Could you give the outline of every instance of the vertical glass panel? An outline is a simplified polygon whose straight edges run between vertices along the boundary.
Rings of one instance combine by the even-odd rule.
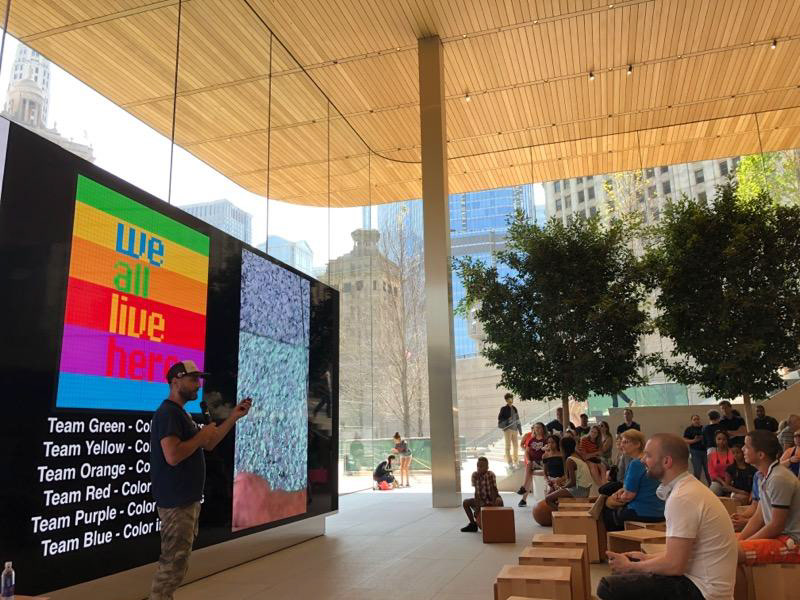
[[[175,71],[175,44],[177,29],[178,6],[157,7],[119,18],[103,20],[78,27],[69,27],[107,14],[107,8],[101,3],[76,11],[69,9],[43,12],[39,3],[17,3],[10,11],[0,76],[3,115],[70,151],[157,196],[166,199],[168,190],[171,112],[171,104],[158,101],[172,94]],[[141,30],[156,33],[147,44],[141,44]],[[31,39],[30,45],[21,44],[18,39]]]
[[[369,175],[370,158],[367,148],[342,116],[331,107],[330,120],[330,210],[330,259],[327,272],[329,284],[340,291],[340,449],[343,460],[343,476],[340,481],[340,494],[373,486],[372,472],[376,464],[388,456],[390,434],[376,429],[374,388],[382,363],[374,343],[375,312],[382,309],[381,283],[391,278],[389,267],[378,249],[379,235],[371,226]]]
[[[208,0],[196,0],[183,3],[181,12],[177,96],[160,102],[170,110],[175,105],[171,200],[177,206],[246,243],[256,246],[265,243],[267,207],[266,199],[269,48],[269,33],[259,21],[253,18],[245,4],[234,3],[222,11],[217,10],[218,3]],[[231,39],[244,40],[249,51],[231,58],[228,44]]]
[[[396,162],[373,154],[371,161],[371,178],[373,202],[372,225],[379,233],[378,249],[381,260],[380,267],[375,269],[376,290],[373,306],[373,356],[375,363],[375,428],[379,439],[398,433],[408,441],[412,453],[411,466],[411,484],[415,490],[430,490],[430,452],[427,353],[425,323],[425,290],[423,220],[420,184],[420,164]]]

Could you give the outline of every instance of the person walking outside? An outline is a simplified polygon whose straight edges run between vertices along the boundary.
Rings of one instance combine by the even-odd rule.
[[[412,454],[407,440],[403,439],[397,431],[393,437],[394,443],[394,447],[391,451],[399,457],[400,469],[400,478],[399,487],[410,487],[409,479],[410,471],[410,467],[412,459]]]
[[[515,469],[519,467],[519,437],[522,433],[522,429],[517,409],[513,405],[514,396],[510,393],[506,393],[504,397],[506,403],[499,412],[498,417],[498,427],[503,430],[505,446],[505,457],[508,467]]]
[[[156,572],[151,583],[150,600],[170,600],[185,576],[193,544],[198,532],[198,524],[205,481],[205,461],[203,450],[212,451],[229,432],[237,421],[249,412],[253,400],[247,398],[233,408],[229,417],[219,425],[212,422],[200,429],[184,409],[186,403],[197,399],[202,380],[207,374],[200,372],[193,361],[185,360],[171,365],[165,376],[169,385],[169,395],[154,413],[151,423],[151,454],[150,461],[151,487],[161,524],[161,551]]]

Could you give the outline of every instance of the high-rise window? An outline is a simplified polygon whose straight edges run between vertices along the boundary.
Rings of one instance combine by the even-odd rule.
[[[726,176],[729,174],[729,170],[727,160],[723,160],[718,163],[720,174],[722,176]]]
[[[556,211],[560,211],[562,208],[562,201],[560,198],[555,200],[555,207]]]
[[[594,200],[595,198],[595,190],[594,186],[587,188],[588,198],[590,200]]]
[[[669,180],[662,182],[662,191],[663,195],[667,195],[671,194],[671,184]]]
[[[694,175],[696,184],[697,183],[703,183],[705,180],[704,175],[704,171],[702,168],[700,169],[695,170]]]
[[[705,191],[701,191],[703,192],[698,193],[697,197],[698,201],[703,202],[703,203],[707,202],[707,194]]]
[[[660,174],[663,175],[667,174],[669,172],[669,168],[666,166],[660,166],[659,169]]]
[[[567,197],[563,200],[565,200],[565,209],[569,210],[572,207],[571,198]]]
[[[582,190],[580,191],[578,191],[577,196],[578,202],[579,204],[583,204],[585,200],[584,191]]]
[[[553,185],[554,185],[554,192],[559,193],[561,188],[560,181],[555,181]]]
[[[647,168],[645,171],[646,176],[647,178],[651,178],[655,177],[655,170],[652,168]]]

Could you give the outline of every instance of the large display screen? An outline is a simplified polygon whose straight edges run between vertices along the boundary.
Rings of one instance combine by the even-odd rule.
[[[14,562],[18,594],[42,594],[158,560],[160,524],[150,489],[150,422],[154,409],[169,395],[164,371],[176,360],[190,359],[208,373],[201,392],[214,422],[222,422],[239,399],[253,397],[253,409],[206,458],[206,480],[196,549],[337,509],[338,294],[331,288],[272,259],[236,239],[114,177],[27,130],[11,124],[0,199],[0,332],[0,383],[4,392],[0,436],[0,560]],[[196,401],[185,406],[197,423],[206,423]],[[332,409],[312,416],[307,408],[324,400]]]
[[[165,375],[167,368],[179,360],[190,359],[202,369],[204,355],[209,243],[207,236],[138,203],[80,174],[77,185],[57,400],[56,407],[154,411],[163,399]],[[197,406],[189,406],[188,410],[197,412]]]

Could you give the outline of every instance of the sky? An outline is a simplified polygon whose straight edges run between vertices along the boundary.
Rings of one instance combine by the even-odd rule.
[[[92,146],[96,165],[164,200],[169,197],[170,140],[158,133],[52,63],[48,126],[57,128],[61,135]],[[324,266],[329,258],[335,258],[351,250],[353,244],[350,233],[362,225],[361,207],[332,209],[329,216],[326,208],[301,206],[264,198],[245,190],[181,148],[175,145],[173,164],[172,200],[177,206],[225,198],[253,215],[252,242],[257,245],[266,239],[268,215],[270,235],[277,235],[292,241],[305,240],[313,250],[315,267]],[[0,97],[4,106],[11,68],[19,42],[7,34],[0,70]],[[534,187],[534,202],[544,205],[544,187],[537,183]],[[378,222],[373,207],[372,223]]]

